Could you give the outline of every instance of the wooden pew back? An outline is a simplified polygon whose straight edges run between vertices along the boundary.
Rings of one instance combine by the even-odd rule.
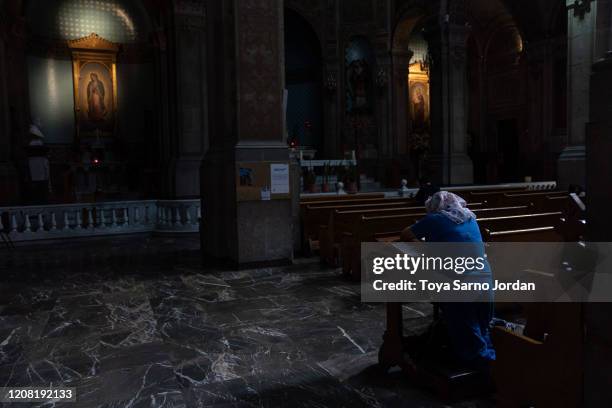
[[[494,217],[479,218],[478,223],[482,233],[486,228],[491,231],[516,230],[550,226],[557,226],[562,222],[561,218],[563,214],[560,212],[548,212],[544,213],[526,214],[508,216]]]
[[[377,199],[368,199],[353,201],[346,201],[330,203],[331,202],[305,203],[300,210],[302,229],[302,237],[305,242],[309,240],[318,240],[318,229],[320,225],[327,224],[330,214],[336,209],[367,209],[384,208],[398,206],[404,206],[413,202],[410,198]]]

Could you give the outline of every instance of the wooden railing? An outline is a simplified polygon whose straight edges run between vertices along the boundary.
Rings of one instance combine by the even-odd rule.
[[[192,233],[199,231],[199,223],[201,215],[200,200],[154,200],[84,203],[55,205],[8,207],[0,207],[0,230],[5,232],[13,242],[110,235],[144,232],[159,232]]]

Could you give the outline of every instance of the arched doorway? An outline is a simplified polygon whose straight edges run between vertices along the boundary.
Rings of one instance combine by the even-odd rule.
[[[424,37],[422,28],[416,28],[409,39],[408,47],[412,56],[408,65],[407,79],[408,99],[408,107],[407,111],[408,119],[407,148],[412,164],[410,177],[413,182],[420,179],[429,177],[425,164],[430,147],[431,139],[431,132],[430,115],[431,109],[430,100],[430,66],[431,60],[427,42]]]
[[[303,148],[317,150],[319,157],[323,150],[324,131],[323,120],[322,70],[321,49],[317,35],[309,23],[299,14],[291,9],[286,8],[284,22],[285,32],[284,36],[285,44],[285,79],[287,92],[286,127],[289,142],[298,145]]]
[[[26,62],[29,97],[29,111],[32,121],[40,127],[50,151],[50,177],[55,201],[86,201],[127,198],[153,195],[157,190],[158,177],[151,177],[152,172],[157,171],[159,150],[157,129],[156,72],[150,40],[152,25],[146,10],[140,1],[115,0],[97,1],[64,0],[51,2],[30,1],[25,4],[25,16],[29,32]]]

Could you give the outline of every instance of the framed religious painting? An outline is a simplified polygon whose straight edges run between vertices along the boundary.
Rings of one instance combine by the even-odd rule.
[[[429,129],[430,105],[429,85],[428,80],[418,79],[409,81],[409,101],[411,125],[413,131],[423,131]]]
[[[73,66],[74,100],[76,135],[78,141],[92,139],[111,138],[115,136],[117,102],[116,56],[120,45],[104,39],[93,33],[88,36],[80,39],[68,41],[68,45],[71,50]]]

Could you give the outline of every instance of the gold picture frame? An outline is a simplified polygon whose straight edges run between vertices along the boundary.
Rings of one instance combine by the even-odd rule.
[[[119,48],[119,44],[107,40],[93,33],[86,37],[68,41],[68,46],[71,51],[72,56],[76,134],[77,141],[94,138],[110,138],[115,136],[117,108],[117,91],[116,58]]]

